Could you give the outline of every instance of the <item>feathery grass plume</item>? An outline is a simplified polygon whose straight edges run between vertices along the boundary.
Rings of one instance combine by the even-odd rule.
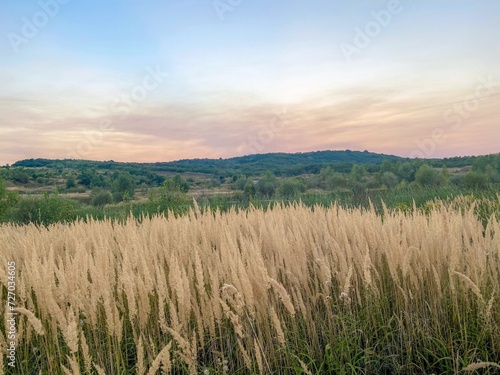
[[[120,314],[118,310],[118,308],[115,303],[113,303],[112,308],[112,323],[110,327],[115,338],[121,340],[122,336],[123,326],[123,319],[120,318]]]
[[[85,370],[88,375],[92,375],[92,356],[90,355],[90,351],[83,331],[81,331],[80,334],[80,346],[82,350],[81,351],[83,356],[84,362]]]
[[[158,297],[158,311],[159,317],[158,317],[160,328],[162,333],[166,333],[168,325],[167,324],[165,312],[165,304],[168,298],[168,292],[164,270],[157,265],[159,264],[155,264],[155,279],[156,289]]]
[[[290,314],[290,315],[295,316],[295,309],[292,302],[290,297],[284,286],[272,278],[268,276],[268,281],[272,286],[274,290],[278,293],[279,297],[286,309]]]
[[[244,346],[240,338],[238,338],[237,342],[239,349],[242,354],[245,365],[249,371],[252,371],[252,362],[250,356]]]
[[[368,247],[367,245],[366,253],[364,258],[363,269],[363,273],[365,282],[369,288],[372,284],[371,269],[371,265],[370,252]]]
[[[271,320],[276,331],[278,341],[281,345],[285,345],[285,337],[284,333],[282,329],[281,323],[277,314],[274,308],[272,306],[270,309]]]
[[[136,286],[132,278],[133,272],[130,268],[126,269],[124,267],[122,277],[122,281],[127,299],[127,303],[130,321],[131,320],[132,322],[137,315],[138,313],[137,307],[136,290]]]
[[[80,375],[80,369],[77,360],[73,357],[75,356],[68,356],[67,358],[70,364],[71,370],[61,364],[61,368],[66,375]]]
[[[259,370],[259,374],[264,374],[264,369],[262,356],[260,346],[257,340],[257,339],[254,338],[254,350],[256,358],[257,364]]]
[[[137,350],[136,372],[136,375],[144,375],[146,370],[145,368],[144,359],[144,346],[142,338],[142,335],[140,335],[136,344]]]
[[[411,246],[407,248],[403,258],[403,262],[401,267],[403,276],[403,279],[407,277],[410,271],[410,265],[412,258],[413,254],[417,249],[413,246]]]
[[[343,289],[343,293],[345,293],[348,297],[351,287],[351,282],[353,274],[354,269],[352,263],[349,267],[347,275],[345,281]]]
[[[169,303],[169,309],[171,326],[175,331],[180,330],[181,326],[179,320],[176,306],[174,301],[170,300]],[[167,327],[166,329],[167,333],[169,331],[169,327]]]
[[[77,359],[73,356],[75,355],[71,355],[71,357],[68,357],[68,361],[69,360],[72,372],[73,375],[80,375],[80,368]]]
[[[454,271],[450,270],[452,269],[448,269],[448,273],[449,285],[452,297],[455,298],[457,297],[457,294],[454,281],[453,274]]]
[[[196,328],[198,335],[194,337],[198,337],[200,341],[200,346],[203,347],[205,346],[205,330],[203,321],[202,314],[199,310],[199,307],[196,305],[194,305],[192,310],[196,324]]]
[[[226,302],[230,303],[235,310],[236,314],[240,315],[243,313],[244,303],[242,295],[234,285],[228,284],[224,284],[221,289],[221,293],[222,297]]]
[[[192,331],[191,346],[190,348],[191,350],[193,360],[196,360],[196,354],[198,353],[198,349],[197,342],[198,344],[196,332],[195,330]]]
[[[170,373],[172,369],[171,366],[170,351],[172,344],[170,341],[160,352],[152,363],[147,375],[153,375],[161,368],[162,374]]]
[[[467,276],[457,271],[453,271],[453,274],[457,275],[461,280],[465,282],[473,293],[477,296],[481,303],[485,303],[479,287]]]
[[[62,310],[53,297],[52,291],[49,290],[49,288],[45,289],[42,285],[47,285],[43,284],[38,287],[44,290],[39,292],[41,293],[37,293],[44,301],[43,305],[48,312],[48,313],[53,319],[49,320],[51,324],[50,326],[52,335],[57,331],[57,327],[63,327],[67,324],[65,315]]]
[[[471,372],[490,367],[499,368],[500,370],[500,365],[496,363],[490,362],[478,362],[469,365],[461,370],[464,371]]]
[[[203,271],[202,261],[201,260],[199,251],[197,247],[195,247],[194,252],[194,265],[196,281],[196,289],[200,297],[201,296],[205,294],[205,281]]]
[[[235,332],[240,338],[244,338],[244,331],[243,327],[240,322],[239,317],[238,315],[233,312],[229,306],[225,303],[223,299],[220,298],[219,301],[222,307],[226,317],[230,320],[233,326],[233,328]]]
[[[486,324],[490,327],[492,326],[492,310],[493,308],[497,290],[496,286],[495,286],[488,302],[485,307],[484,318]]]
[[[19,307],[15,309],[15,310],[20,313],[27,317],[28,321],[31,325],[37,334],[41,336],[45,334],[42,323],[41,322],[32,312],[24,308],[20,307]]]
[[[138,293],[138,299],[137,297],[138,307],[140,312],[138,322],[139,320],[139,329],[144,330],[146,326],[150,313],[150,308],[149,293],[146,288],[145,284],[141,278],[137,276],[136,282]]]
[[[301,358],[296,357],[299,362],[300,365],[302,369],[306,375],[312,375],[312,374],[305,363],[300,359]]]
[[[442,296],[442,289],[440,277],[438,272],[435,266],[433,264],[432,266],[432,271],[434,279],[436,286],[435,290],[438,295],[439,300]]]
[[[96,370],[98,374],[99,375],[106,375],[106,374],[103,368],[98,365],[94,363],[93,366]]]
[[[176,352],[182,360],[187,364],[192,374],[196,374],[196,356],[191,347],[189,342],[184,339],[178,332],[171,328],[168,328],[168,332],[170,333],[177,344],[181,350]]]
[[[189,303],[186,299],[186,294],[184,289],[183,274],[180,265],[179,267],[178,257],[176,257],[174,253],[171,253],[169,264],[169,284],[172,291],[172,297],[177,303],[178,308],[179,318],[182,319],[188,314],[189,307]]]
[[[72,354],[76,353],[78,350],[78,338],[77,323],[74,315],[70,314],[69,313],[67,325],[62,330],[64,339],[70,350]]]

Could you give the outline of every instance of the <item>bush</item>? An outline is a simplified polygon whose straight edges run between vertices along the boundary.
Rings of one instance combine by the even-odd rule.
[[[463,187],[464,185],[465,176],[461,174],[456,174],[458,175],[454,175],[450,176],[450,182],[451,184],[456,186]]]
[[[76,180],[73,176],[69,176],[66,180],[66,189],[71,189],[76,187]]]
[[[51,195],[45,194],[43,198],[28,198],[20,199],[14,209],[13,216],[13,221],[22,224],[32,223],[46,225],[52,224],[58,222],[67,222],[74,219],[73,211],[77,202],[62,198],[56,193]]]
[[[464,181],[464,183],[467,188],[479,189],[483,189],[487,187],[488,183],[487,177],[483,174],[478,172],[470,172],[465,176]]]
[[[445,183],[445,179],[443,175],[439,172],[433,168],[426,164],[423,164],[417,171],[415,175],[415,181],[421,186],[427,187],[432,186],[440,186]]]
[[[287,199],[290,199],[294,197],[301,192],[305,192],[305,184],[301,181],[296,178],[288,178],[281,183],[279,188],[278,191],[280,196]]]
[[[261,195],[269,198],[273,196],[278,186],[278,182],[277,179],[274,174],[270,171],[266,171],[260,178],[256,187],[257,190]]]
[[[15,169],[13,169],[11,175],[13,181],[23,184],[27,183],[29,181],[30,177],[27,173],[21,170]]]
[[[109,191],[105,190],[98,190],[100,191],[93,192],[91,196],[91,204],[94,206],[100,207],[104,206],[113,202],[113,197],[111,193]]]
[[[113,198],[117,201],[122,201],[125,197],[132,198],[135,192],[135,181],[131,174],[127,172],[121,172],[116,178],[113,182],[112,187],[113,194]]]
[[[7,217],[13,205],[15,205],[18,200],[18,193],[14,192],[8,191],[3,180],[0,177],[0,222]]]
[[[191,204],[191,200],[186,193],[188,186],[177,183],[179,180],[174,178],[165,180],[162,185],[158,190],[149,192],[148,201],[149,212],[164,212],[168,210],[172,210],[176,213],[183,213]]]
[[[382,184],[388,188],[391,189],[395,188],[398,185],[399,181],[398,177],[393,173],[391,172],[384,172],[381,177],[380,180],[381,184]]]

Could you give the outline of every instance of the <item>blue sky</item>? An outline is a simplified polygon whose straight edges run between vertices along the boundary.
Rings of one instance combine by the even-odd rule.
[[[436,157],[499,152],[500,46],[500,2],[491,0],[311,1],[210,0],[136,1],[52,0],[30,1],[5,1],[0,8],[0,164],[33,157],[136,161],[156,161],[203,157],[228,157],[258,152],[295,152],[328,149],[368,150],[405,156]],[[277,117],[281,126],[272,126]]]

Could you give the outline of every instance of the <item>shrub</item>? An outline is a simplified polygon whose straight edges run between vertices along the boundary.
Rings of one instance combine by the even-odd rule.
[[[76,202],[62,198],[56,193],[54,194],[44,194],[44,198],[21,198],[13,209],[13,221],[22,224],[26,224],[31,223],[47,225],[58,222],[66,222],[74,219],[73,211],[76,205]]]
[[[488,181],[487,176],[479,172],[470,172],[465,176],[464,180],[464,183],[467,188],[482,189],[486,188],[488,184]]]
[[[101,207],[112,203],[113,201],[113,197],[111,193],[109,191],[105,190],[100,190],[92,193],[91,198],[91,203],[93,206],[97,206]]]

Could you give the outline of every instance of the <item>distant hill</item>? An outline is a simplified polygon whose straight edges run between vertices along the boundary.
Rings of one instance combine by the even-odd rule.
[[[354,164],[365,165],[368,170],[375,168],[385,160],[404,162],[410,160],[396,156],[367,152],[345,150],[343,151],[320,151],[300,153],[277,153],[259,154],[223,159],[188,159],[168,162],[146,163],[127,163],[111,161],[93,161],[66,159],[62,160],[40,159],[30,159],[18,161],[11,166],[16,167],[28,167],[35,168],[39,167],[58,168],[120,170],[127,170],[134,174],[147,172],[156,173],[163,172],[186,173],[202,173],[221,176],[230,176],[235,174],[258,175],[268,170],[278,175],[289,176],[310,173],[318,173],[324,166],[331,166],[338,172],[349,172]],[[459,157],[444,159],[427,159],[427,163],[433,166],[439,167],[445,164],[449,167],[463,167],[471,165],[476,157]]]
[[[353,164],[362,164],[367,165],[374,164],[379,164],[386,160],[396,160],[402,158],[392,155],[386,155],[368,152],[368,151],[363,152],[346,150],[347,151],[321,151],[301,153],[278,153],[258,154],[226,159],[194,159],[182,160],[165,163],[155,163],[150,166],[156,170],[166,170],[179,172],[186,171],[215,174],[221,174],[220,171],[229,172],[242,172],[248,174],[259,174],[267,170],[273,171],[276,175],[295,175],[307,173],[318,173],[321,168],[328,165],[334,166],[339,170],[350,170]]]
[[[261,173],[268,170],[280,175],[296,175],[306,173],[317,173],[323,167],[328,165],[333,166],[340,171],[349,171],[353,164],[374,165],[379,164],[386,160],[405,160],[397,156],[380,154],[365,151],[363,152],[346,150],[344,151],[321,151],[301,153],[277,153],[259,154],[223,159],[188,159],[168,162],[146,163],[126,163],[111,161],[93,161],[66,159],[62,160],[40,159],[29,159],[18,161],[11,166],[16,167],[26,167],[69,168],[80,169],[84,168],[107,169],[146,169],[152,172],[203,173],[217,175],[229,175],[243,173],[248,175]]]

